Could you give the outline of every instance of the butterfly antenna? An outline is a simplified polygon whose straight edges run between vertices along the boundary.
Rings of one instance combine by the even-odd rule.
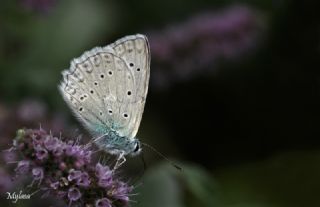
[[[146,143],[140,143],[143,145],[154,151],[156,153],[161,157],[167,161],[174,167],[178,170],[181,171],[182,171],[182,168],[175,163],[171,160],[169,159],[164,155],[157,150],[153,147],[150,145]]]
[[[141,156],[141,159],[143,163],[143,170],[142,175],[143,175],[147,168],[147,165],[145,159],[144,153],[142,151],[140,158]]]
[[[143,169],[140,176],[138,177],[141,178],[143,176],[147,168],[147,166],[144,155],[143,151],[142,151],[139,157],[140,157],[143,164]]]

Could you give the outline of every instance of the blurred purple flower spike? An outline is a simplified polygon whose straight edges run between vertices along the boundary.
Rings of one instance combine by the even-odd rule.
[[[50,12],[52,8],[53,8],[57,1],[58,0],[21,0],[21,2],[24,8],[38,12],[42,13],[46,13]]]
[[[28,99],[24,101],[18,107],[16,112],[19,119],[23,121],[24,122],[31,122],[35,120],[40,120],[44,118],[47,113],[47,108],[45,104],[39,101],[37,101],[32,99]]]
[[[188,21],[183,23],[172,25],[161,31],[156,31],[150,32],[149,37],[151,51],[153,59],[152,66],[154,73],[152,82],[158,87],[169,87],[174,81],[188,79],[202,73],[211,71],[216,69],[220,60],[230,61],[239,59],[257,47],[263,34],[265,24],[258,12],[251,9],[245,6],[234,6],[215,12],[209,12],[201,14],[192,18]]]
[[[43,130],[18,130],[17,136],[14,140],[14,144],[13,149],[23,155],[23,159],[18,162],[15,172],[18,176],[22,174],[25,175],[29,173],[33,175],[33,181],[39,181],[38,187],[44,191],[61,199],[71,206],[97,206],[120,207],[128,206],[129,200],[129,194],[133,188],[118,179],[110,168],[100,163],[93,163],[91,160],[91,150],[83,146],[73,142],[67,143],[49,134]]]

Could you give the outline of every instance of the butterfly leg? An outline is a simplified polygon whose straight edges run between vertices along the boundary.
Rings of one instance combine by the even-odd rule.
[[[113,169],[114,170],[118,169],[120,166],[126,162],[126,160],[125,155],[124,157],[125,152],[121,152],[118,157],[115,165]]]

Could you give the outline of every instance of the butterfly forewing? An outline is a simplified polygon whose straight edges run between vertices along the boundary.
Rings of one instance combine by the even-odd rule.
[[[124,136],[130,138],[134,138],[138,130],[142,115],[148,87],[149,73],[149,65],[150,59],[148,43],[146,37],[142,35],[134,35],[125,37],[108,46],[102,48],[98,47],[86,52],[80,57],[73,60],[69,69],[63,72],[63,80],[59,88],[69,106],[85,127],[94,134],[100,134],[105,133],[109,130],[115,130],[120,136]]]

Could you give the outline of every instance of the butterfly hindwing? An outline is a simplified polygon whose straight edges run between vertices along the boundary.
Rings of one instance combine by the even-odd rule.
[[[114,50],[116,55],[122,58],[126,62],[127,66],[133,75],[134,77],[134,81],[135,89],[132,93],[130,102],[128,103],[130,110],[134,115],[127,128],[125,133],[128,138],[134,138],[138,130],[141,120],[144,108],[147,93],[148,89],[148,85],[150,72],[150,51],[148,42],[146,37],[143,35],[138,34],[138,35],[127,36],[118,40],[114,43],[110,45]]]
[[[121,119],[119,112],[122,105],[124,93],[123,91],[127,88],[133,88],[133,77],[127,80],[123,80],[124,73],[129,77],[130,72],[127,68],[123,67],[126,64],[122,60],[106,48],[94,48],[94,49],[83,54],[80,58],[74,59],[71,63],[70,69],[63,72],[64,79],[60,86],[60,89],[67,103],[74,113],[88,130],[94,134],[100,134],[105,133],[108,129],[125,127],[127,120],[123,118]]]

